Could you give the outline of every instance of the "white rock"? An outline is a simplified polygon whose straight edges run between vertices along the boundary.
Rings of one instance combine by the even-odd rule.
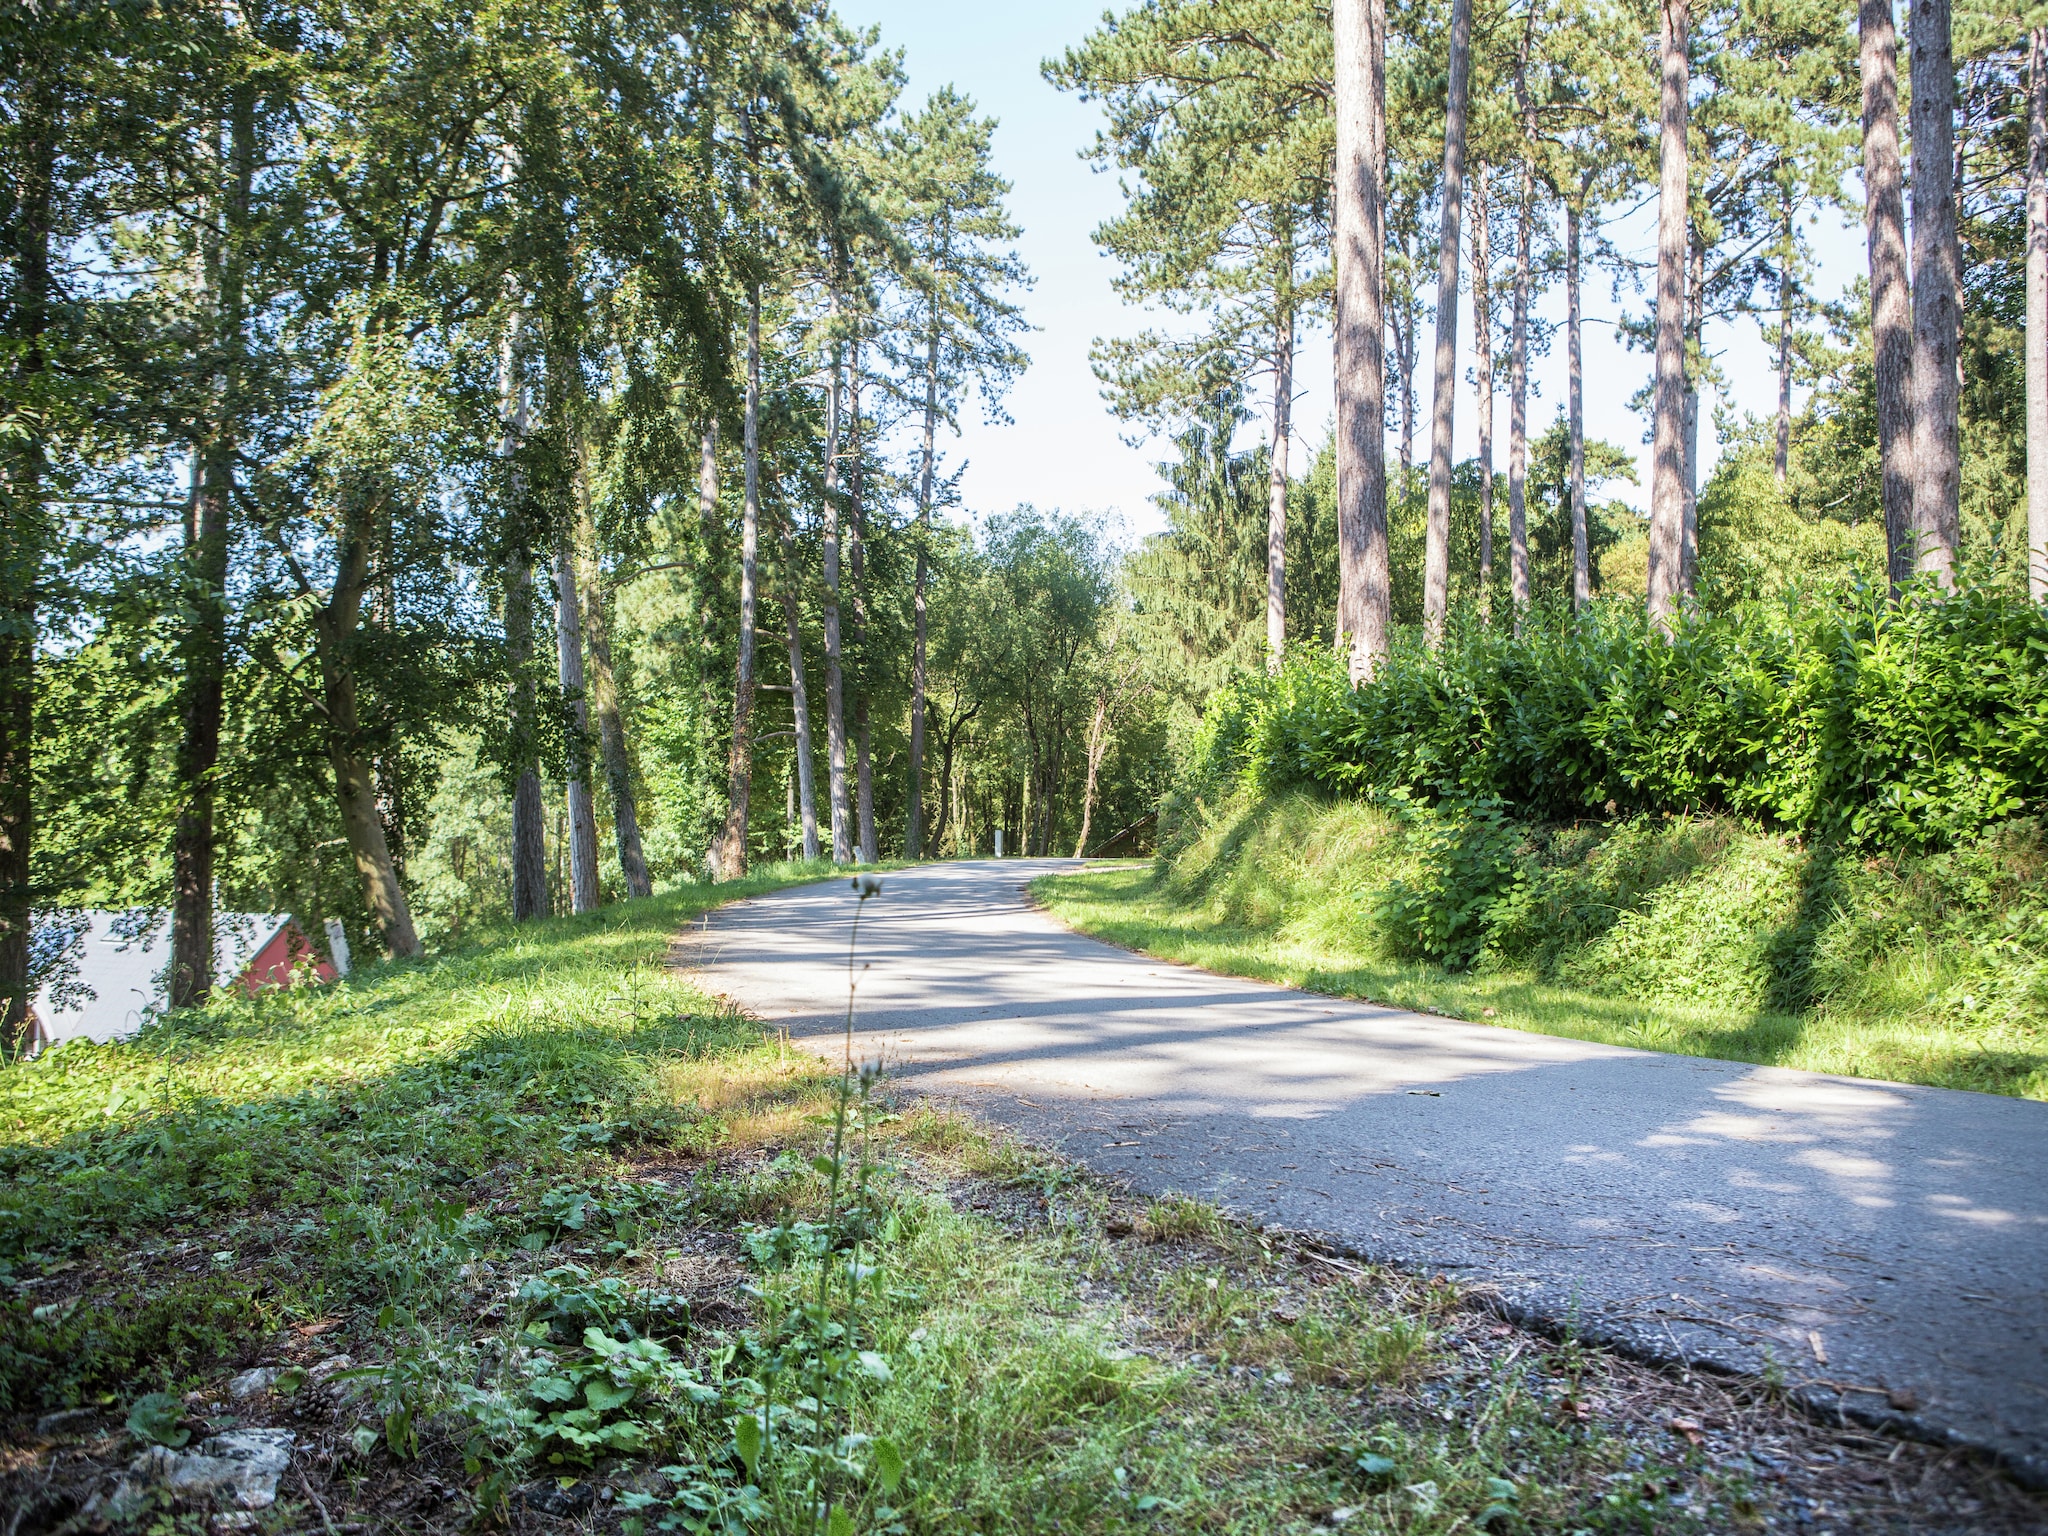
[[[270,1391],[281,1372],[277,1367],[259,1367],[242,1372],[230,1379],[227,1389],[230,1399],[241,1400]]]
[[[288,1430],[257,1428],[231,1431],[205,1439],[192,1451],[152,1447],[130,1465],[131,1477],[115,1495],[114,1505],[134,1508],[142,1489],[136,1485],[160,1484],[181,1496],[227,1498],[243,1510],[265,1509],[275,1502],[279,1478],[288,1467],[294,1437]]]

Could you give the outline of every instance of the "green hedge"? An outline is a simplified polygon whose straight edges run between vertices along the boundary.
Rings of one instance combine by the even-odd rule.
[[[1555,609],[1530,614],[1521,637],[1461,615],[1436,652],[1406,635],[1374,678],[1354,691],[1335,658],[1301,655],[1276,677],[1247,677],[1212,696],[1182,778],[1193,787],[1228,779],[1267,791],[1305,783],[1368,796],[1490,803],[1519,818],[1564,821],[1652,812],[1730,811],[1768,825],[1876,848],[1946,847],[2048,798],[2048,612],[2005,590],[1970,586],[1941,598],[1915,589],[1894,605],[1877,589],[1808,593],[1685,618],[1667,640],[1649,627],[1638,602],[1605,601],[1578,615]]]

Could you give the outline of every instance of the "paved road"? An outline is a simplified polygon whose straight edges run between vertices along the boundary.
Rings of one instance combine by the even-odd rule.
[[[1916,1429],[1995,1448],[2033,1481],[2048,1477],[2048,1104],[1619,1049],[1332,999],[1152,961],[1071,933],[1029,905],[1025,883],[1066,863],[1011,861],[930,865],[888,876],[860,919],[857,1051],[886,1058],[900,1084],[970,1100],[980,1112],[1148,1193],[1193,1192],[1258,1221],[1325,1234],[1356,1252],[1489,1284],[1512,1306],[1657,1355],[1752,1371],[1770,1359],[1817,1398],[1840,1392],[1852,1409],[1914,1416]],[[845,1011],[852,890],[840,879],[722,908],[686,941],[683,961],[752,1013],[836,1054]]]

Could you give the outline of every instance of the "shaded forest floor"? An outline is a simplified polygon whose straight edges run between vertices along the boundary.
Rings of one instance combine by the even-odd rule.
[[[1555,828],[1482,827],[1470,835],[1356,803],[1291,795],[1226,803],[1152,865],[1120,865],[1039,880],[1033,893],[1069,926],[1124,947],[1229,974],[1517,1029],[1687,1055],[2048,1099],[2048,887],[2040,824],[2017,821],[1975,847],[1911,859],[1851,858],[1711,818]],[[1452,966],[1415,952],[1435,932],[1462,927],[1468,963]]]
[[[1191,1201],[1144,1202],[927,1103],[891,1103],[888,1084],[848,1080],[705,996],[665,962],[672,934],[713,901],[797,877],[792,872],[739,887],[684,890],[511,932],[429,962],[367,970],[343,985],[227,1001],[114,1046],[72,1045],[0,1074],[0,1531],[623,1531],[1722,1531],[2016,1532],[2041,1529],[2048,1507],[1961,1455],[1798,1416],[1769,1384],[1660,1371],[1511,1324],[1450,1281],[1357,1266],[1301,1237],[1236,1224]],[[253,1444],[265,1449],[232,1481],[218,1470]]]

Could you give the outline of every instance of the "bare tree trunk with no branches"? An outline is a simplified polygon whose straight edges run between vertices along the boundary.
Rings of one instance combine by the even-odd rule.
[[[1534,169],[1525,164],[1522,174],[1521,203],[1518,216],[1511,327],[1508,488],[1511,598],[1515,633],[1519,634],[1531,598],[1526,505],[1528,358],[1534,227]]]
[[[1889,582],[1895,595],[1914,570],[1912,351],[1912,318],[1905,232],[1897,100],[1896,38],[1891,0],[1860,0],[1859,17],[1863,170],[1866,199],[1866,238],[1871,292],[1874,378]]]
[[[513,760],[517,765],[512,806],[511,847],[512,909],[515,922],[547,916],[550,908],[545,849],[545,816],[534,741],[536,704],[534,679],[531,675],[534,599],[530,550],[526,546],[526,488],[516,471],[508,491],[513,503],[508,520],[514,528],[505,574],[504,621],[508,664],[512,673],[509,707]],[[517,348],[522,318],[515,312],[508,322],[500,351],[500,395],[504,426],[499,450],[507,458],[516,452],[528,428],[527,397]]]
[[[848,783],[848,755],[841,652],[840,597],[841,571],[839,488],[839,450],[842,377],[838,343],[833,342],[827,384],[827,431],[823,494],[823,564],[824,586],[823,624],[825,643],[827,700],[828,770],[833,859],[836,865],[850,863],[854,856],[853,828]]]
[[[565,786],[568,819],[572,906],[577,913],[595,910],[601,901],[594,805],[589,786],[589,716],[582,648],[582,626],[576,580],[576,560],[566,539],[557,552],[555,579],[557,599],[557,651],[559,684],[565,697],[569,698],[576,737],[571,743],[569,771]],[[585,493],[580,462],[577,471],[579,500]]]
[[[1482,160],[1475,169],[1473,187],[1473,232],[1472,280],[1474,307],[1475,389],[1477,400],[1477,450],[1479,481],[1480,550],[1479,555],[1479,608],[1482,618],[1490,619],[1493,576],[1493,417],[1494,383],[1493,369],[1490,219],[1487,204],[1487,166]]]
[[[870,620],[867,589],[864,454],[862,442],[861,379],[861,348],[857,333],[850,349],[848,385],[852,466],[849,481],[848,552],[854,595],[855,714],[856,733],[856,816],[859,857],[866,862],[878,862],[879,852],[873,805],[872,746],[869,688],[871,674],[867,647]]]
[[[1453,0],[1449,44],[1447,107],[1443,162],[1426,543],[1424,610],[1425,635],[1431,644],[1440,642],[1448,608],[1450,512],[1456,380],[1456,341],[1466,128],[1466,104],[1471,24],[1471,0]]]
[[[784,616],[791,693],[798,805],[801,819],[802,855],[807,862],[819,859],[821,851],[815,795],[811,721],[801,640],[799,603],[785,582],[785,589],[779,597]],[[786,569],[793,576],[795,568],[795,546],[786,524],[781,533]]]
[[[2028,460],[2027,491],[2030,595],[2035,602],[2048,601],[2048,26],[2030,33],[2028,144],[2026,306],[2026,369]]]
[[[1370,677],[1388,653],[1391,625],[1385,488],[1383,289],[1384,262],[1385,0],[1333,0],[1335,150],[1334,222],[1338,519],[1340,591],[1337,637],[1355,683]]]
[[[1912,151],[1912,425],[1914,445],[1914,525],[1918,568],[1946,587],[1954,582],[1959,528],[1959,380],[1960,264],[1953,155],[1955,86],[1949,0],[1912,0],[1910,127]]]
[[[922,458],[919,484],[913,595],[913,655],[910,711],[908,797],[905,856],[913,861],[923,857],[923,772],[926,736],[927,651],[928,630],[927,593],[929,578],[929,533],[935,469],[935,437],[938,413],[937,380],[940,340],[937,298],[932,297],[925,369],[925,395],[922,430]]]
[[[1585,480],[1581,274],[1583,208],[1576,203],[1567,209],[1566,287],[1567,291],[1568,407],[1570,446],[1570,507],[1573,550],[1573,608],[1582,609],[1591,601],[1590,552]]]
[[[579,541],[585,557],[580,579],[585,594],[584,623],[590,709],[596,721],[599,755],[612,805],[616,852],[629,897],[648,897],[652,892],[637,815],[637,806],[612,660],[608,608],[602,576],[596,557],[594,531],[587,523]],[[715,469],[712,492],[715,510]]]
[[[759,526],[759,490],[760,296],[758,286],[749,288],[743,440],[743,489],[740,627],[732,734],[729,758],[728,811],[715,860],[721,878],[738,879],[747,871],[748,818],[752,769],[752,716],[756,693],[756,639]]]
[[[1689,0],[1660,0],[1661,40],[1660,168],[1653,436],[1653,472],[1647,607],[1652,621],[1668,631],[1681,593],[1685,502],[1682,443],[1685,384],[1684,336],[1688,205],[1687,123]]]

